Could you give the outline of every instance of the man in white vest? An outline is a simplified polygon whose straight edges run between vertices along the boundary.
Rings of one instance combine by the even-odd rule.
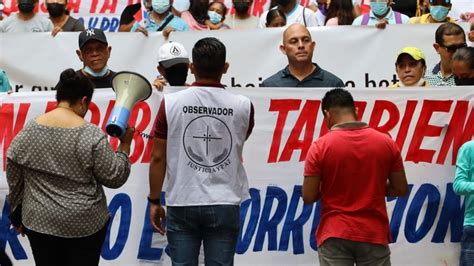
[[[161,234],[165,234],[164,223],[166,215],[166,231],[168,242],[168,249],[173,265],[197,265],[201,241],[204,245],[205,265],[233,265],[234,255],[240,224],[240,203],[249,197],[248,181],[242,162],[242,153],[244,143],[251,133],[254,123],[254,113],[252,105],[248,98],[228,92],[221,83],[221,78],[230,65],[226,61],[226,48],[217,38],[205,38],[198,41],[193,47],[190,68],[196,80],[189,88],[176,93],[165,94],[158,113],[149,174],[150,192],[148,198],[150,205],[150,216],[153,227]],[[167,175],[166,196],[167,214],[161,204],[160,197],[164,180]]]

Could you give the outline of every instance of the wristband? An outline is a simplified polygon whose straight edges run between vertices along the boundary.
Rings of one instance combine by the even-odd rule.
[[[152,204],[156,205],[160,205],[161,203],[160,198],[156,199],[153,199],[149,197],[147,197],[148,202],[150,202]]]

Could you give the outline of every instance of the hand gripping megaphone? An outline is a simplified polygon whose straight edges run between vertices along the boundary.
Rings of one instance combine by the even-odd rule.
[[[117,137],[121,137],[125,132],[130,114],[135,104],[140,101],[146,100],[152,94],[152,88],[150,83],[141,75],[137,73],[126,71],[122,71],[115,74],[112,81],[112,87],[116,94],[116,101],[106,126],[106,131],[110,136]]]

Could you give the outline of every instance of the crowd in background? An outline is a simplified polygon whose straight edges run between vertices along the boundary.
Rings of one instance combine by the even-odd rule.
[[[147,36],[149,32],[161,32],[167,39],[172,32],[219,30],[233,30],[278,27],[287,27],[295,23],[310,27],[346,25],[365,26],[373,26],[384,31],[387,24],[423,24],[432,23],[449,25],[436,32],[435,50],[440,56],[440,62],[432,67],[427,67],[424,52],[415,47],[406,47],[398,54],[395,64],[395,68],[400,81],[391,87],[420,86],[441,86],[468,85],[472,82],[460,79],[474,77],[463,73],[471,71],[473,65],[468,48],[464,49],[455,57],[464,62],[462,71],[463,75],[454,73],[451,69],[451,62],[454,54],[458,48],[463,48],[474,42],[474,13],[464,12],[457,18],[449,16],[452,5],[451,0],[406,0],[402,1],[380,0],[271,0],[259,18],[252,11],[253,0],[234,0],[230,2],[206,0],[143,0],[143,2],[126,6],[121,14],[118,32],[139,32]],[[70,15],[67,0],[44,0],[44,3],[39,0],[17,0],[18,12],[12,12],[4,7],[0,0],[0,32],[51,32],[54,37],[60,32],[85,30],[83,22]],[[4,71],[0,69],[0,91],[9,91],[9,82]],[[466,33],[456,24],[463,21],[472,23],[470,32]],[[39,4],[44,4],[50,17],[37,12]]]

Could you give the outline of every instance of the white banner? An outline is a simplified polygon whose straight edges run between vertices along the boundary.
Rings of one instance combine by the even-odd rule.
[[[401,149],[410,186],[408,197],[386,199],[394,243],[391,245],[393,265],[457,265],[463,218],[462,199],[453,193],[452,185],[456,152],[461,144],[471,139],[474,133],[474,87],[457,88],[380,89],[352,89],[361,118],[373,127],[390,134]],[[319,204],[304,205],[300,196],[304,159],[311,142],[327,130],[320,109],[320,101],[327,89],[293,88],[230,88],[234,93],[243,94],[251,99],[255,107],[256,125],[244,149],[244,162],[249,178],[251,199],[244,202],[241,209],[241,230],[236,251],[236,265],[317,265],[317,254],[313,232],[319,221]],[[116,190],[107,190],[110,211],[114,217],[102,251],[101,265],[135,265],[170,264],[165,251],[166,239],[151,231],[147,215],[148,171],[151,143],[147,135],[151,134],[161,95],[155,92],[150,99],[134,108],[130,123],[145,134],[135,136],[132,146],[131,159],[133,163],[131,176],[124,186]],[[0,181],[5,182],[4,155],[12,139],[25,123],[54,106],[54,92],[26,92],[0,96]],[[17,261],[14,265],[34,265],[27,239],[19,236],[9,227],[7,216],[9,206],[3,206],[6,189],[0,194],[2,211],[0,227],[0,248],[6,247],[7,253]],[[114,94],[109,90],[96,90],[91,107],[86,119],[103,128],[113,104]],[[113,145],[117,145],[117,140],[110,139]]]
[[[395,70],[396,55],[404,46],[415,46],[423,50],[426,56],[428,69],[439,62],[439,56],[432,46],[437,25],[389,25],[387,29],[381,30],[371,27],[340,26],[336,27],[315,27],[310,30],[316,45],[313,61],[341,78],[348,87],[385,87],[397,81]],[[79,69],[83,66],[76,54],[78,47],[78,33],[62,33],[53,38],[49,33],[28,34],[0,34],[0,67],[6,71],[11,81],[14,91],[49,90],[54,87],[62,70],[71,67]],[[224,76],[223,83],[231,87],[258,87],[262,81],[283,68],[288,64],[287,59],[279,50],[283,28],[275,29],[239,31],[228,30],[206,32],[205,36],[200,32],[173,33],[169,39],[183,43],[191,57],[192,47],[196,41],[206,36],[216,36],[227,46],[227,61],[231,64],[228,73]],[[112,49],[109,66],[114,71],[128,70],[141,73],[152,82],[158,74],[156,69],[158,49],[165,41],[160,33],[155,33],[147,37],[140,33],[111,33],[106,36]],[[187,81],[192,81],[191,74]],[[463,24],[467,30],[468,24]],[[30,45],[35,44],[34,50]]]

